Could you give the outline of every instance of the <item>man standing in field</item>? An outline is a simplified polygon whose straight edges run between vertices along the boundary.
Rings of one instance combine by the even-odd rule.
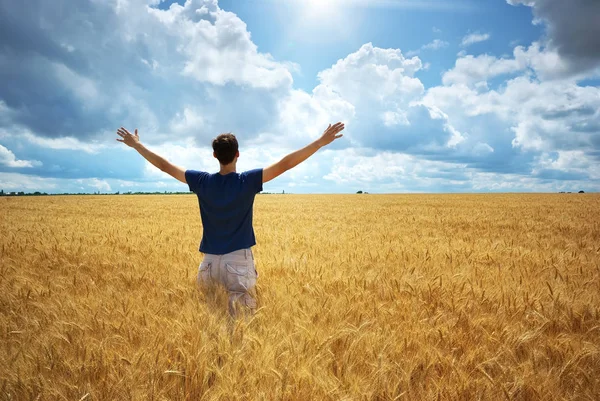
[[[236,173],[236,165],[239,155],[237,138],[232,134],[223,134],[214,139],[212,143],[214,157],[219,160],[220,168],[218,173],[211,174],[206,172],[182,169],[149,150],[141,142],[136,128],[134,135],[122,127],[117,130],[118,140],[133,148],[152,164],[181,182],[188,184],[190,190],[198,196],[203,233],[199,249],[205,256],[199,267],[197,282],[200,287],[219,284],[225,287],[229,296],[229,313],[235,317],[240,306],[246,311],[254,311],[256,307],[255,285],[258,277],[251,248],[256,244],[252,221],[253,206],[255,195],[262,191],[262,185],[301,163],[311,156],[322,147],[343,136],[340,132],[344,129],[344,124],[339,122],[334,125],[329,125],[320,138],[303,148],[286,156],[278,162],[264,169],[256,169],[240,173]]]

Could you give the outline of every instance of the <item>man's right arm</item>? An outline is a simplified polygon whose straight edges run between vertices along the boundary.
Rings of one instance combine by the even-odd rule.
[[[331,123],[321,137],[312,143],[305,147],[286,156],[278,162],[268,167],[263,170],[263,184],[277,177],[286,171],[296,166],[304,161],[317,152],[320,148],[329,144],[335,140],[340,138],[344,135],[338,133],[345,128],[343,123],[339,122],[332,126]]]
[[[171,163],[167,160],[146,148],[140,141],[137,128],[135,130],[135,134],[131,134],[128,130],[122,127],[117,130],[117,133],[122,139],[117,138],[117,141],[121,142],[134,149],[149,162],[162,171],[185,184],[186,182],[185,171],[186,170]]]

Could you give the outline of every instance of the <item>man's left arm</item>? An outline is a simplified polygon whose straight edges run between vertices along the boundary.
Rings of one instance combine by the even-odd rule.
[[[156,167],[183,183],[187,183],[185,175],[185,169],[178,166],[174,165],[167,160],[148,149],[140,142],[137,130],[135,128],[135,134],[131,134],[129,131],[122,127],[117,132],[121,139],[117,138],[117,141],[122,142],[133,148],[148,161]]]

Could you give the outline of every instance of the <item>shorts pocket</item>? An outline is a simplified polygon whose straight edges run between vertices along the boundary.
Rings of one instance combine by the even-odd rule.
[[[199,286],[206,285],[210,284],[211,280],[211,278],[212,262],[202,262],[199,267],[198,272],[197,279],[197,283]]]
[[[245,293],[256,285],[256,274],[254,268],[253,263],[249,262],[228,262],[225,264],[226,268],[226,286],[228,291],[232,292]]]

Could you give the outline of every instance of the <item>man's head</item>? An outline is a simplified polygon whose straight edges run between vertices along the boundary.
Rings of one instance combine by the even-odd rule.
[[[235,135],[229,133],[218,135],[213,141],[212,145],[214,152],[213,154],[215,158],[217,158],[222,165],[227,165],[233,162],[236,157],[239,157],[238,147],[238,143]]]

